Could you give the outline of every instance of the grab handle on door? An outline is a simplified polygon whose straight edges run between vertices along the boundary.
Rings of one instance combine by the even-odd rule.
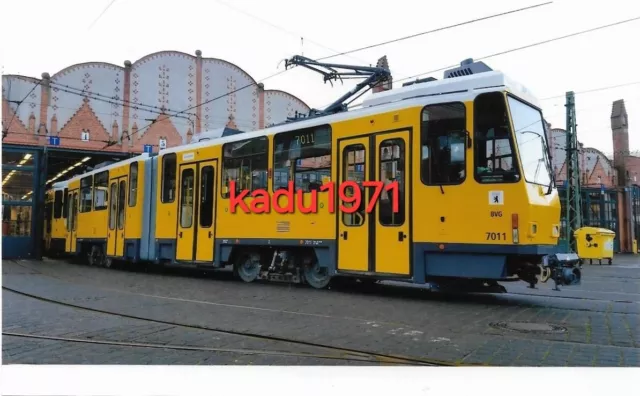
[[[347,240],[348,234],[348,233],[349,232],[345,231],[339,235],[345,240]]]
[[[182,238],[182,231],[179,232],[179,237]]]
[[[211,238],[212,238],[212,233],[211,229],[208,233],[208,237]]]
[[[401,242],[408,236],[401,231],[399,231],[398,236],[398,240]]]

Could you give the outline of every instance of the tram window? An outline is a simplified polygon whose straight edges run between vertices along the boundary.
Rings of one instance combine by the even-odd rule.
[[[213,222],[214,188],[214,168],[211,166],[205,166],[201,172],[201,180],[200,203],[199,211],[200,217],[199,221],[201,227],[206,228],[210,227]]]
[[[112,199],[110,203],[109,222],[109,229],[114,230],[115,230],[116,225],[117,211],[117,199]],[[116,197],[117,195],[117,182],[112,182],[110,188],[110,196],[112,197]]]
[[[383,183],[386,186],[394,182],[398,182],[398,212],[394,214],[393,207],[393,190],[389,191],[383,190],[380,195],[378,204],[379,210],[379,220],[381,225],[388,226],[399,226],[405,223],[405,207],[404,203],[405,189],[405,142],[401,139],[387,139],[380,144],[380,179]]]
[[[57,190],[54,194],[54,205],[53,216],[55,219],[59,219],[62,217],[63,213],[63,191],[61,190]]]
[[[445,185],[455,185],[463,183],[466,178],[466,109],[463,103],[456,102],[426,106],[422,111],[421,134],[421,179],[424,184],[432,186]]]
[[[77,230],[78,220],[77,212],[78,206],[78,193],[74,192],[73,196],[72,207],[72,215],[71,213],[72,219],[72,230],[75,231]],[[90,205],[90,200],[89,203]]]
[[[45,205],[45,209],[46,229],[45,233],[50,234],[52,229],[53,209],[55,206],[55,200],[54,203],[48,202]],[[58,192],[57,190],[56,193]]]
[[[82,178],[80,181],[80,203],[79,212],[90,212],[92,207],[92,185],[93,175]]]
[[[474,102],[474,122],[475,126],[474,143],[475,161],[474,165],[476,182],[484,183],[506,183],[519,181],[520,177],[517,165],[514,159],[514,147],[504,94],[497,92],[491,92],[478,95]]]
[[[363,188],[363,182],[366,178],[366,151],[364,145],[360,144],[348,145],[343,151],[342,168],[342,181],[354,181],[359,187],[360,191],[360,206],[357,212],[351,213],[342,213],[342,220],[345,226],[360,226],[364,224],[366,216],[366,203],[367,201],[365,193],[368,189]],[[355,193],[350,186],[345,189],[345,194],[349,196]],[[348,203],[344,203],[345,206],[352,206]]]
[[[228,198],[230,194],[230,180],[235,182],[236,195],[245,190],[250,192],[260,189],[267,190],[268,148],[268,141],[267,137],[260,137],[252,139],[231,143],[223,144],[222,192],[222,198]]]
[[[174,202],[175,198],[176,188],[176,173],[177,162],[175,153],[170,153],[163,156],[162,163],[162,186],[161,203],[170,203]]]
[[[64,189],[63,198],[63,208],[62,217],[66,219],[68,216],[69,205],[68,192],[68,188],[66,188]]]
[[[130,177],[129,192],[129,196],[128,205],[131,207],[135,207],[137,200],[137,195],[138,173],[138,162],[134,162],[130,164]]]
[[[103,210],[107,209],[108,194],[107,193],[109,173],[106,169],[105,171],[98,173],[94,176],[94,197],[95,195],[94,204],[94,211]]]
[[[522,172],[526,181],[532,183],[547,186],[551,183],[551,164],[548,156],[544,123],[542,116],[540,111],[517,99],[508,95],[508,102],[511,115],[522,168]],[[586,185],[588,176],[585,172],[584,177],[584,182]]]
[[[181,180],[180,219],[180,224],[182,228],[188,228],[192,226],[193,221],[193,210],[194,188],[194,173],[193,169],[189,168],[182,171]]]
[[[118,195],[118,217],[117,224],[119,230],[123,229],[125,220],[125,215],[126,183],[125,179],[119,182]]]
[[[273,190],[286,189],[293,176],[294,191],[301,190],[306,193],[315,190],[319,190],[322,185],[330,181],[331,175],[331,129],[329,125],[325,125],[306,129],[281,133],[274,137],[274,172],[279,173],[279,181],[274,181]]]

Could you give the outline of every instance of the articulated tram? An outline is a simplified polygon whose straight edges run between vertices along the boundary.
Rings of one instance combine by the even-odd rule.
[[[538,103],[525,88],[481,62],[465,62],[458,68],[445,72],[445,79],[413,83],[401,88],[372,94],[357,110],[333,111],[255,131],[166,149],[155,155],[144,154],[103,167],[55,184],[51,192],[53,210],[47,220],[47,248],[58,254],[86,256],[90,264],[110,267],[115,261],[125,265],[138,262],[215,269],[231,266],[241,280],[271,279],[306,283],[315,288],[324,288],[337,276],[365,281],[393,280],[442,286],[463,283],[490,286],[500,281],[521,280],[532,284],[550,279],[566,285],[580,282],[577,257],[559,254],[560,200],[553,180],[545,122]],[[257,213],[231,210],[232,200],[246,190],[245,205],[256,208],[256,190],[273,194],[291,183],[304,208],[315,200],[318,210],[313,213],[279,213],[272,208]],[[318,183],[339,185],[352,180],[364,192],[359,204],[340,204],[337,189],[317,189]],[[370,181],[397,183],[397,194],[374,194],[363,185]],[[279,196],[281,208],[292,196]],[[371,200],[376,200],[373,210],[366,210]]]

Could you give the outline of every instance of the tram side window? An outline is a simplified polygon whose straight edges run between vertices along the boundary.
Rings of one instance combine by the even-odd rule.
[[[62,217],[67,220],[69,208],[68,189],[69,188],[65,188],[64,190],[63,197],[63,210]]]
[[[109,223],[109,229],[114,230],[115,230],[116,225],[117,207],[117,199],[115,199],[117,192],[117,184],[116,182],[112,182],[110,188],[110,193],[111,197],[113,197],[110,204]]]
[[[479,183],[502,183],[517,182],[520,178],[517,164],[514,158],[514,147],[504,94],[498,92],[479,94],[474,101],[474,116],[475,132],[474,136],[475,178]]]
[[[93,176],[88,176],[80,179],[80,203],[79,212],[83,213],[86,212],[90,212],[92,207],[92,184]]]
[[[385,190],[380,194],[379,207],[380,224],[387,226],[399,226],[404,224],[405,218],[405,168],[405,142],[401,139],[387,139],[380,144],[380,180],[387,186],[394,182],[398,182],[398,212],[393,212],[393,192]]]
[[[94,180],[94,210],[98,211],[107,209],[108,193],[107,189],[108,187],[108,182],[109,174],[107,170],[96,174],[95,173]]]
[[[171,154],[164,155],[162,161],[162,186],[161,203],[169,203],[174,202],[175,198],[176,188],[176,166],[177,168],[176,153],[169,153]]]
[[[45,232],[50,235],[52,228],[53,210],[51,209],[53,209],[55,205],[55,200],[54,203],[48,201],[45,205],[45,210],[46,228]]]
[[[237,195],[246,189],[250,193],[259,189],[267,190],[268,148],[268,141],[267,137],[260,137],[252,139],[230,143],[223,145],[222,192],[222,197],[227,199],[230,195],[230,182],[235,181],[235,194]]]
[[[466,109],[464,104],[458,102],[426,106],[422,111],[421,134],[421,179],[424,184],[432,186],[461,184],[466,179],[466,142],[467,138],[466,125]]]
[[[201,172],[201,178],[200,205],[199,209],[200,219],[200,227],[207,228],[213,225],[214,196],[213,198],[214,191],[214,181],[215,175],[213,166],[205,166]]]
[[[274,173],[278,173],[279,179],[274,181],[273,191],[288,188],[288,182],[292,179],[295,191],[300,190],[307,192],[314,190],[319,190],[322,185],[330,181],[331,173],[331,129],[329,125],[325,125],[306,129],[281,133],[274,137]]]
[[[367,204],[366,190],[363,185],[366,178],[366,148],[361,144],[348,145],[343,151],[342,166],[342,180],[347,181],[352,181],[356,183],[360,191],[360,205],[355,213],[350,213],[342,212],[343,223],[347,226],[360,226],[364,224],[366,217],[366,202]],[[348,196],[352,196],[356,193],[351,186],[346,186],[344,193]],[[347,207],[352,207],[353,203],[343,203]]]
[[[131,208],[135,206],[137,201],[137,196],[138,174],[138,162],[134,162],[130,164],[130,169],[129,200],[128,204]]]
[[[63,191],[61,190],[56,190],[54,196],[54,207],[53,216],[55,219],[59,219],[62,217],[63,213]]]

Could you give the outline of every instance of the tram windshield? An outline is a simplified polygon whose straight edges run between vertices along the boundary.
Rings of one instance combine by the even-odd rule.
[[[540,111],[517,99],[508,95],[508,103],[512,118],[514,129],[514,133],[520,157],[522,172],[526,182],[546,186],[550,186],[552,179],[551,166],[548,155],[544,122]]]
[[[544,121],[540,111],[516,98],[508,95],[506,100],[503,92],[491,92],[478,95],[474,102],[475,138],[475,178],[478,182],[490,184],[517,182],[524,178],[526,182],[551,188],[553,179],[551,164],[547,145]],[[511,126],[508,109],[509,109],[513,124],[513,132]],[[516,155],[516,147],[520,157],[518,162]]]

